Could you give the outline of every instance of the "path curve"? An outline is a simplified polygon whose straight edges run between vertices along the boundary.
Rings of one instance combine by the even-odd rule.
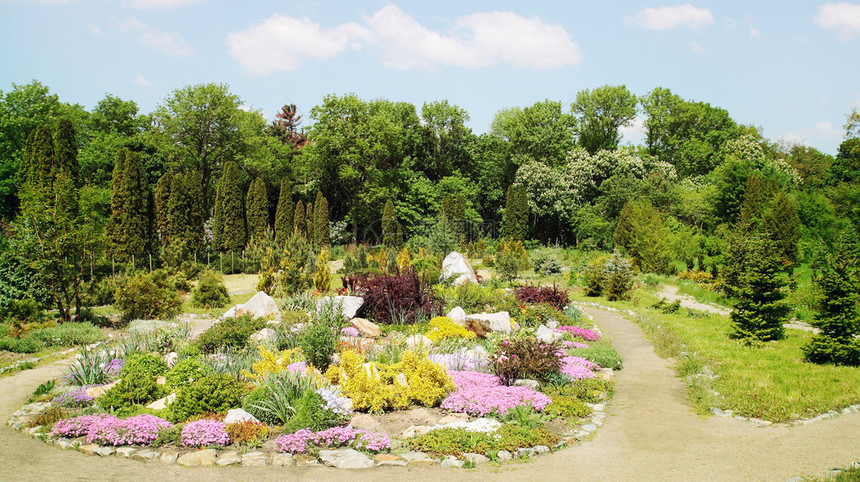
[[[608,405],[606,421],[592,440],[552,454],[543,455],[527,463],[509,463],[500,467],[487,466],[472,470],[433,468],[377,468],[349,473],[324,467],[314,468],[186,468],[154,462],[145,463],[112,457],[97,459],[72,451],[63,451],[14,431],[4,423],[40,382],[63,374],[64,363],[57,363],[22,372],[0,381],[0,450],[3,480],[43,480],[47,477],[74,480],[266,480],[278,479],[375,481],[382,480],[541,480],[767,480],[782,481],[793,475],[822,476],[827,469],[844,466],[854,460],[860,460],[860,413],[849,414],[803,426],[762,428],[726,417],[703,417],[696,415],[686,401],[684,384],[675,376],[669,361],[659,358],[638,327],[618,314],[588,308],[590,313],[624,359],[625,369],[617,373],[616,395]]]

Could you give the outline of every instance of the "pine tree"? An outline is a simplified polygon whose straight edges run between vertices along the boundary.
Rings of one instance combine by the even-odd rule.
[[[739,286],[735,291],[738,301],[731,315],[734,332],[732,338],[756,339],[763,341],[777,340],[783,337],[783,325],[790,313],[782,290],[786,285],[779,254],[773,242],[765,237],[756,235],[748,239],[745,247],[747,254],[739,271]]]
[[[169,228],[168,221],[168,209],[171,186],[173,176],[170,172],[163,174],[157,183],[154,198],[155,223],[158,229],[158,237],[162,245],[167,246]]]
[[[294,235],[304,238],[305,236],[306,225],[305,218],[305,210],[303,202],[300,200],[298,200],[294,211],[293,230]]]
[[[242,202],[242,197],[239,185],[240,181],[240,173],[239,168],[234,162],[230,162],[226,165],[216,191],[216,198],[213,225],[213,246],[220,251],[239,251],[245,246],[246,238],[246,229],[244,212]]]
[[[382,214],[382,230],[383,244],[387,247],[395,247],[399,245],[398,238],[398,223],[395,216],[394,206],[390,199],[385,202]]]
[[[515,239],[524,241],[528,235],[529,227],[529,212],[527,192],[524,186],[519,186],[516,191],[517,218],[517,231]]]
[[[330,237],[329,218],[328,203],[325,197],[321,193],[317,193],[316,204],[314,211],[315,215],[315,237],[316,235],[315,244],[316,246],[321,248],[330,246]]]
[[[753,173],[749,177],[746,184],[743,204],[741,207],[741,221],[743,225],[755,227],[758,226],[767,207],[771,202],[776,192],[777,184],[774,180],[764,177],[757,173]]]
[[[284,242],[289,237],[292,232],[293,214],[294,206],[292,202],[291,189],[291,185],[289,179],[285,179],[281,182],[279,199],[276,211],[275,222],[275,239],[279,244]]]
[[[148,237],[149,233],[147,216],[148,204],[148,191],[140,155],[135,152],[126,152],[120,186],[122,205],[118,220],[114,221],[117,226],[117,237],[115,247],[115,253],[118,259],[125,261],[131,259],[141,260],[145,255],[150,244]]]
[[[26,182],[30,184],[33,188],[50,188],[53,184],[55,172],[54,167],[54,159],[55,155],[54,150],[53,139],[50,130],[46,127],[41,127],[32,134],[29,144],[29,152],[27,156],[26,173]]]
[[[440,214],[446,217],[450,221],[453,219],[454,201],[450,193],[446,193],[443,198],[440,208]]]
[[[516,214],[517,216],[517,209],[515,205],[515,189],[513,185],[508,187],[506,197],[504,221],[504,233],[506,237],[513,237],[514,233],[517,229]]]
[[[111,218],[108,224],[107,231],[114,253],[122,241],[122,236],[120,230],[121,219],[125,203],[123,187],[123,176],[125,172],[125,164],[128,151],[124,149],[120,149],[117,153],[112,175],[111,208]]]
[[[309,201],[305,206],[305,235],[309,245],[314,246],[315,238],[315,223],[314,208],[313,204]]]
[[[803,349],[806,359],[814,363],[828,363],[853,366],[860,365],[860,344],[856,337],[860,332],[860,310],[858,306],[860,287],[858,280],[858,271],[860,267],[855,251],[857,243],[855,239],[848,243],[845,237],[826,255],[821,272],[816,281],[821,293],[819,313],[812,324],[821,330]]]
[[[169,260],[172,264],[177,265],[184,261],[190,260],[195,253],[201,253],[203,246],[202,179],[196,171],[192,171],[185,174],[176,174],[173,178],[168,207],[169,243]]]
[[[250,184],[246,199],[246,215],[248,231],[248,237],[260,239],[264,236],[268,226],[268,203],[265,185],[262,179],[257,178]]]
[[[798,247],[797,246],[801,232],[801,224],[796,201],[784,191],[781,191],[774,199],[771,207],[762,218],[762,228],[776,244],[777,249],[785,265],[791,269],[796,263]]]
[[[76,180],[76,185],[79,185],[79,175],[78,152],[75,127],[69,119],[64,119],[59,122],[55,136],[55,153],[58,163],[63,166],[72,178]]]

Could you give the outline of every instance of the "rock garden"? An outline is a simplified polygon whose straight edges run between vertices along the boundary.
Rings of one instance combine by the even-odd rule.
[[[9,420],[11,426],[58,447],[100,456],[116,456],[188,465],[327,465],[342,468],[438,465],[460,468],[525,458],[560,449],[592,434],[603,423],[603,408],[613,390],[612,372],[621,368],[621,360],[587,316],[571,302],[565,288],[524,284],[510,287],[493,280],[480,281],[466,259],[454,251],[444,260],[442,273],[431,278],[414,267],[344,275],[340,294],[326,296],[311,290],[273,299],[261,290],[248,301],[228,309],[205,330],[196,330],[181,317],[172,321],[136,320],[129,324],[126,336],[81,348],[63,378],[45,381]]]

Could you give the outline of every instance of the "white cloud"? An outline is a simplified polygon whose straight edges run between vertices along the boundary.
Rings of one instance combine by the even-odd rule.
[[[93,34],[99,37],[103,37],[105,35],[104,34],[99,27],[93,24],[89,24],[88,27],[89,31]]]
[[[626,22],[632,24],[651,30],[669,30],[681,27],[686,27],[692,30],[714,23],[714,19],[709,9],[696,7],[688,3],[676,6],[664,6],[656,8],[645,8],[638,11],[635,15],[625,17]]]
[[[850,38],[855,34],[860,33],[860,5],[843,2],[838,3],[826,3],[820,7],[818,14],[813,18],[816,24],[824,28],[837,30],[839,36],[844,39]]]
[[[619,130],[622,136],[622,139],[632,144],[641,143],[645,138],[646,132],[644,124],[646,117],[641,115],[634,118],[630,126],[622,126]]]
[[[275,14],[270,18],[255,26],[244,31],[228,34],[227,41],[230,47],[230,53],[247,70],[260,74],[267,74],[279,71],[291,71],[297,69],[305,59],[324,59],[336,56],[353,44],[353,39],[362,37],[366,34],[363,28],[353,23],[343,24],[331,29],[322,29],[319,24],[305,18],[300,19]]]
[[[136,9],[164,9],[176,7],[199,2],[201,0],[127,0],[126,3],[129,7]]]
[[[817,123],[813,126],[790,131],[782,135],[780,139],[790,144],[794,144],[809,145],[810,139],[824,140],[841,139],[843,132],[838,128],[833,126],[832,122],[826,121],[822,121]]]
[[[754,27],[750,27],[749,29],[749,33],[750,37],[757,39],[765,38],[764,37],[764,35],[758,29]]]
[[[135,80],[135,84],[141,86],[147,86],[151,85],[151,81],[150,81],[142,75],[138,75]]]
[[[580,63],[583,55],[563,27],[546,23],[536,17],[527,18],[508,12],[488,12],[471,14],[457,19],[450,33],[440,33],[426,27],[394,5],[388,5],[364,20],[364,24],[346,23],[326,30],[307,18],[299,19],[276,14],[255,27],[228,35],[231,55],[250,71],[262,74],[295,69],[306,59],[321,59],[334,57],[350,47],[358,49],[367,46],[379,50],[383,66],[404,70],[417,68],[430,69],[440,65],[468,68],[488,67],[502,63],[518,69],[544,70]]]
[[[702,54],[706,53],[706,49],[700,44],[699,43],[694,41],[690,41],[687,45],[694,53],[698,54]]]
[[[138,41],[145,45],[172,56],[187,56],[194,52],[194,47],[179,35],[160,31],[136,19],[131,19],[118,24],[121,30],[128,32],[133,32],[138,34]]]

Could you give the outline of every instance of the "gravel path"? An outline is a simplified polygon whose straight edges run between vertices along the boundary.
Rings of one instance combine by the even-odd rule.
[[[592,480],[783,480],[794,475],[823,476],[827,469],[844,466],[860,457],[860,413],[849,414],[803,426],[762,428],[726,417],[700,417],[686,404],[684,384],[674,375],[669,362],[656,356],[651,345],[636,325],[617,314],[588,309],[625,361],[625,369],[617,373],[617,393],[607,409],[608,418],[592,440],[555,453],[541,456],[527,463],[509,463],[500,467],[486,466],[471,470],[434,468],[377,468],[349,473],[324,467],[302,468],[185,468],[153,462],[146,463],[112,457],[97,459],[72,451],[63,451],[11,430],[4,422],[0,429],[0,450],[3,480],[198,480],[269,480],[276,479],[376,481],[381,480]],[[0,381],[0,421],[16,410],[39,383],[62,374],[66,368],[62,362],[18,373]]]

